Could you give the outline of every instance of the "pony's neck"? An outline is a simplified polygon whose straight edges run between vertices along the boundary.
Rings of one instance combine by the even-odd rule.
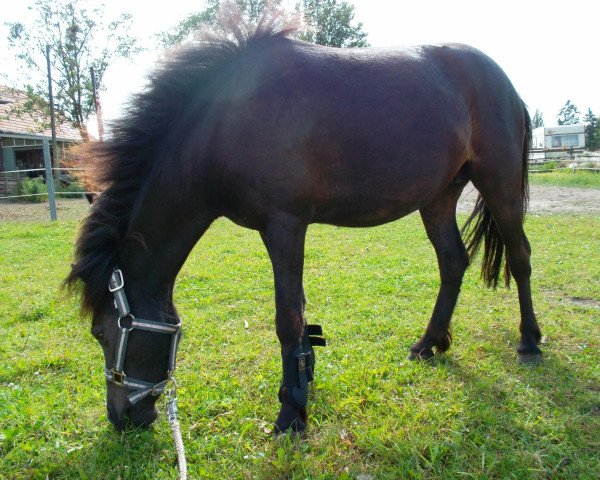
[[[199,202],[172,202],[153,194],[152,198],[145,199],[129,226],[129,232],[119,255],[119,262],[128,282],[133,304],[150,305],[150,309],[160,307],[171,303],[174,283],[176,277],[192,249],[214,218],[208,211],[198,208]]]

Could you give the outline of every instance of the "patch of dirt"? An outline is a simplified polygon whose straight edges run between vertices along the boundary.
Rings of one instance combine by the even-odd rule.
[[[48,202],[39,203],[23,202],[10,202],[6,200],[0,200],[0,224],[5,222],[44,221],[50,221],[50,211]],[[58,220],[82,220],[90,208],[86,199],[58,199],[56,203]]]
[[[600,214],[600,190],[592,188],[565,187],[544,185],[530,185],[530,198],[528,212],[535,214]],[[470,213],[474,207],[478,192],[470,182],[465,188],[458,204],[458,212]]]
[[[595,300],[591,298],[575,297],[569,297],[564,299],[564,301],[574,305],[585,307],[590,307],[600,309],[600,301]]]

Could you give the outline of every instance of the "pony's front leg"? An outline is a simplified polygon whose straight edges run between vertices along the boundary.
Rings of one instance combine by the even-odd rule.
[[[311,378],[309,367],[310,353],[303,344],[302,339],[304,330],[302,281],[305,237],[307,227],[306,223],[295,217],[282,214],[273,219],[262,233],[271,259],[274,274],[276,309],[276,330],[281,346],[282,368],[282,380],[278,394],[281,404],[281,408],[275,424],[275,432],[279,433],[290,429],[296,432],[305,431],[307,419],[306,407],[308,402],[308,383]]]

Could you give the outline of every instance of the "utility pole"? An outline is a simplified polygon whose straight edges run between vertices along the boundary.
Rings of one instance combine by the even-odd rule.
[[[48,194],[48,198],[50,210],[50,216],[52,222],[57,220],[55,193],[54,183],[52,175],[52,170],[49,145],[47,139],[43,139],[43,153],[46,175],[46,183]]]
[[[55,116],[53,94],[51,70],[50,49],[51,49],[50,45],[46,45],[47,72],[48,82],[48,86],[50,109],[51,132],[52,138],[52,164],[55,169],[54,171],[56,179],[57,185],[59,185],[60,179],[60,174],[58,162],[58,149],[56,135],[56,131]]]
[[[96,115],[99,141],[103,141],[103,136],[104,132],[102,118],[102,111],[101,107],[97,93],[97,89],[95,73],[94,68],[90,67],[91,78],[92,82],[93,96]]]

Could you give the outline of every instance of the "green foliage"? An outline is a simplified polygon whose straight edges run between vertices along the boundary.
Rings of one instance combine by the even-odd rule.
[[[557,119],[559,125],[572,125],[580,123],[580,119],[579,117],[580,113],[575,105],[570,102],[572,101],[568,100],[559,112]]]
[[[544,171],[550,171],[555,169],[559,167],[560,163],[557,161],[547,161],[540,165],[541,166],[537,166],[534,168]]]
[[[94,67],[98,89],[101,89],[103,76],[108,66],[117,58],[127,58],[136,51],[135,41],[129,33],[132,16],[124,14],[114,21],[106,21],[104,12],[99,7],[88,11],[83,0],[36,0],[33,6],[29,7],[33,21],[29,24],[18,22],[7,22],[9,29],[9,44],[22,66],[25,80],[23,89],[27,91],[32,103],[25,107],[25,111],[40,111],[30,109],[35,106],[48,107],[48,89],[46,75],[46,45],[50,45],[53,77],[55,103],[58,113],[80,130],[84,139],[87,139],[86,121],[94,106],[90,68]]]
[[[532,118],[531,122],[532,128],[544,127],[543,113],[538,109],[537,108],[534,115]]]
[[[590,107],[588,111],[584,117],[585,133],[586,141],[586,150],[596,150],[600,149],[600,122],[598,116],[594,115]]]
[[[20,182],[19,187],[19,195],[35,195],[33,196],[26,197],[22,199],[29,202],[37,203],[44,202],[48,201],[47,191],[47,187],[43,179],[38,177],[39,178],[25,178]]]
[[[190,37],[196,31],[210,25],[214,26],[219,24],[218,16],[221,6],[221,0],[207,0],[205,9],[199,12],[193,13],[183,20],[170,31],[163,32],[157,35],[160,43],[166,47],[171,47],[180,44]],[[255,23],[259,19],[268,0],[235,0],[235,4],[240,10],[244,16],[245,20],[251,23]],[[270,1],[271,4],[280,5],[282,0]]]
[[[43,178],[39,177],[37,178],[24,178],[19,185],[19,193],[22,195],[36,195],[29,197],[23,198],[23,200],[35,203],[48,202],[48,194],[47,186]],[[72,181],[67,184],[55,183],[56,198],[84,198],[85,188],[75,181]]]
[[[334,0],[303,0],[298,6],[303,12],[310,29],[300,34],[302,40],[322,45],[336,47],[368,47],[367,33],[362,30],[362,23],[354,24],[354,6],[349,2]]]
[[[323,45],[339,47],[363,47],[368,46],[367,35],[362,29],[362,23],[354,24],[354,6],[348,2],[333,0],[304,0],[296,6],[296,11],[303,13],[309,27],[307,31],[300,32],[298,36],[303,40]],[[159,41],[166,47],[177,45],[189,38],[194,32],[208,25],[219,25],[218,15],[221,5],[221,0],[209,0],[204,10],[192,14],[182,21],[173,29],[158,35]],[[249,23],[255,23],[261,17],[263,9],[268,2],[264,0],[235,0],[235,3]],[[280,5],[283,0],[276,0],[270,4]]]
[[[482,286],[477,262],[467,271],[453,323],[454,344],[449,352],[428,363],[407,362],[408,348],[421,334],[432,310],[439,282],[435,255],[417,214],[392,224],[372,229],[350,229],[316,225],[309,228],[304,272],[308,321],[323,324],[329,346],[317,351],[316,378],[309,401],[309,429],[303,439],[273,438],[269,433],[279,405],[276,396],[280,375],[279,344],[275,336],[272,273],[268,257],[258,235],[223,220],[216,221],[187,260],[175,286],[175,298],[185,329],[178,356],[179,412],[188,457],[189,477],[195,479],[487,479],[592,479],[600,477],[598,394],[600,390],[598,310],[600,295],[600,262],[594,261],[600,248],[600,220],[595,216],[529,216],[525,225],[533,251],[533,296],[544,337],[544,360],[537,368],[516,365],[519,314],[516,289],[491,291]],[[106,419],[102,351],[89,333],[89,322],[77,320],[78,303],[57,288],[69,268],[77,222],[0,224],[0,385],[0,477],[15,479],[173,479],[177,477],[175,452],[161,399],[158,404],[162,416],[151,429],[116,433]]]
[[[62,184],[56,185],[56,198],[83,198],[86,190],[82,185],[75,181],[72,181],[67,184]]]

